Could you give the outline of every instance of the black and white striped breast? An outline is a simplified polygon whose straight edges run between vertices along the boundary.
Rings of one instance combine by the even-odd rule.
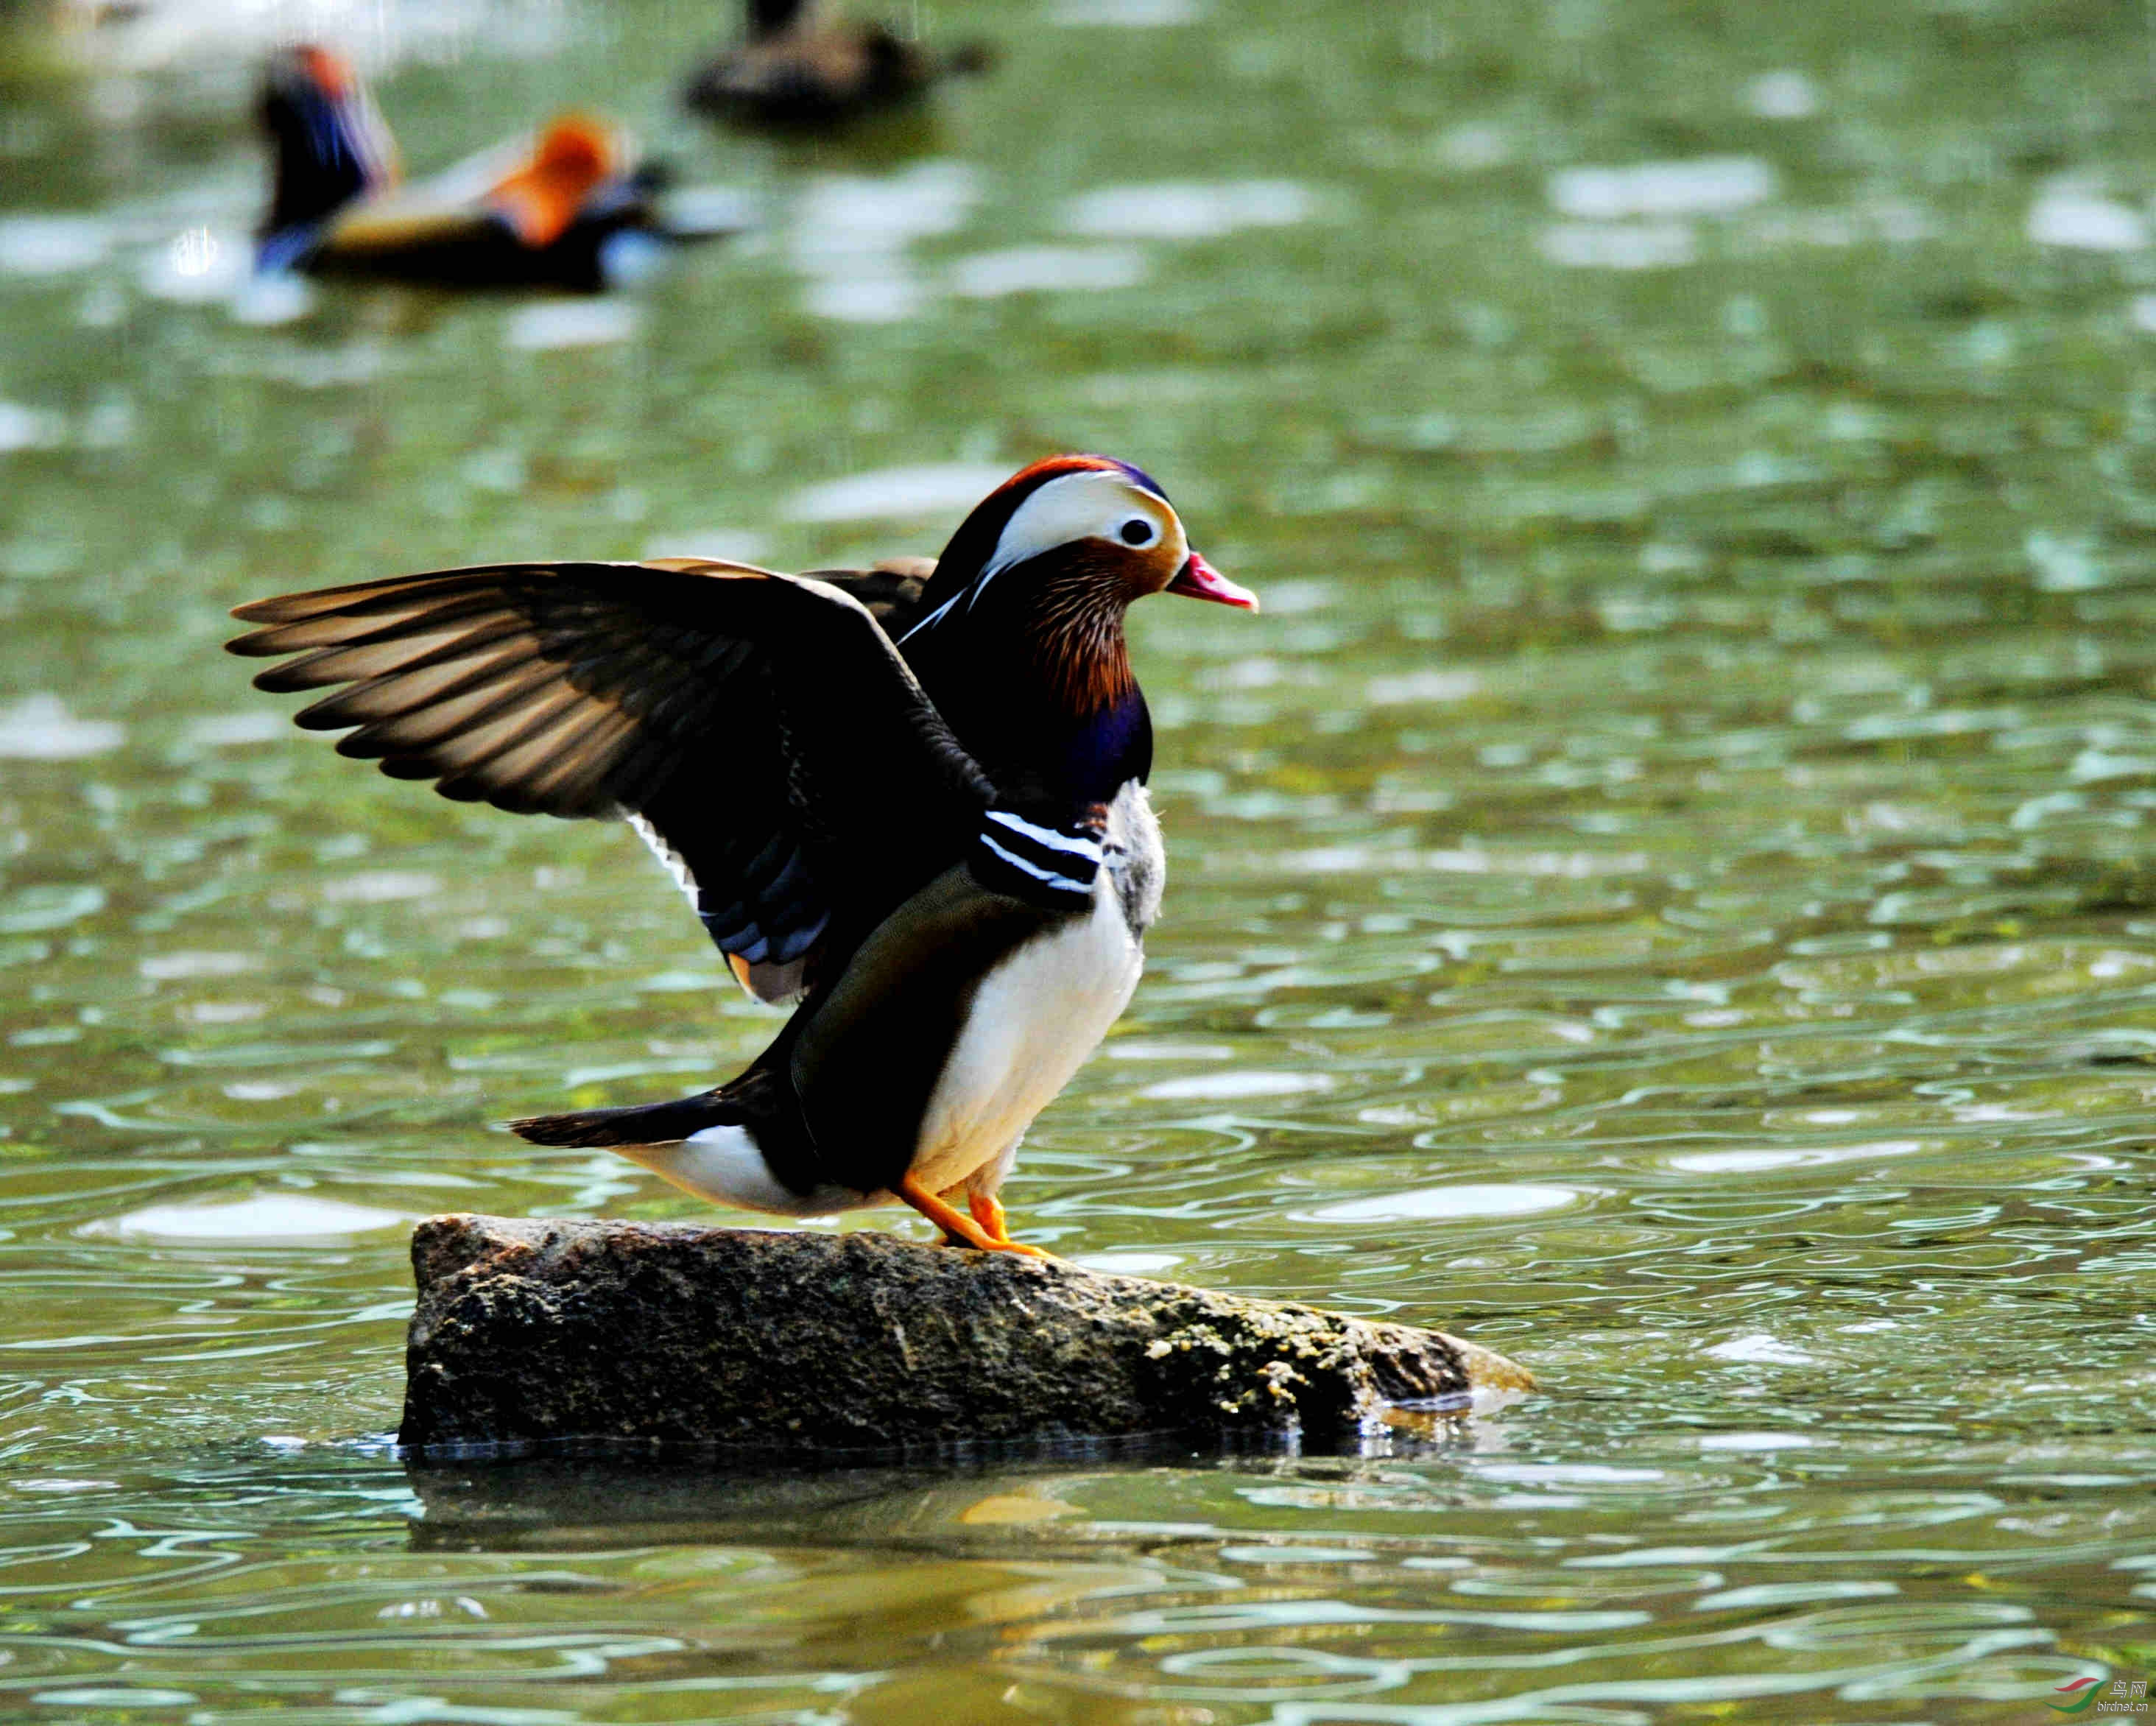
[[[1052,909],[1081,913],[1091,909],[1096,882],[1103,860],[1104,839],[1100,826],[1089,823],[1053,824],[1031,819],[1010,809],[993,809],[985,813],[968,858],[973,875],[985,887]]]
[[[986,812],[967,859],[973,874],[984,886],[1048,909],[1082,914],[1091,911],[1103,871],[1132,937],[1140,938],[1158,913],[1165,861],[1158,824],[1143,786],[1132,780],[1122,786],[1103,814],[1096,809],[1093,819],[1059,823],[1039,820],[1003,808]]]

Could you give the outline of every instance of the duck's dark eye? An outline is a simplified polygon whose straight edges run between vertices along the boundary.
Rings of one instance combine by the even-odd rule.
[[[1155,530],[1152,523],[1142,518],[1132,518],[1123,523],[1119,534],[1124,542],[1135,547],[1150,543],[1155,536]]]

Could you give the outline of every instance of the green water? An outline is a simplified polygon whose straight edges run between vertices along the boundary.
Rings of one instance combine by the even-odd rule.
[[[19,8],[0,21],[0,1714],[55,1721],[970,1723],[2037,1722],[2071,1678],[2156,1679],[2156,1249],[2148,1124],[2156,1084],[2156,54],[2140,8],[2061,0],[1808,9],[1565,1],[1514,9],[1306,0],[1152,0],[1152,25],[1068,24],[1060,0],[920,9],[935,34],[997,36],[1003,65],[918,124],[775,151],[677,125],[670,87],[724,20],[702,7],[367,8],[343,21],[362,49],[410,49],[377,93],[421,169],[569,100],[603,105],[767,219],[585,326],[551,304],[335,288],[298,323],[243,324],[208,299],[256,200],[240,8],[117,23],[111,42]],[[440,1210],[677,1219],[707,1214],[625,1163],[487,1132],[513,1113],[669,1094],[732,1070],[769,1035],[630,835],[460,809],[335,758],[218,651],[227,606],[260,593],[485,558],[708,550],[796,567],[937,547],[977,480],[1060,447],[1109,449],[1160,475],[1209,559],[1266,597],[1260,618],[1160,600],[1133,616],[1173,871],[1146,984],[1115,1035],[1034,1132],[1008,1193],[1019,1231],[1081,1261],[1457,1328],[1532,1365],[1546,1388],[1438,1456],[902,1472],[774,1482],[542,1467],[410,1474],[385,1446],[400,1395],[407,1219]],[[1568,170],[1707,162],[1639,179]]]

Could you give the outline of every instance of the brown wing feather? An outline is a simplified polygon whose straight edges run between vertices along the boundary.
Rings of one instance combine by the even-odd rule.
[[[937,567],[936,559],[922,557],[903,557],[883,560],[866,570],[816,570],[808,576],[836,587],[864,604],[894,642],[902,639],[922,614],[922,597]]]
[[[562,817],[639,816],[693,876],[692,896],[711,937],[758,991],[794,989],[828,957],[828,929],[845,948],[958,853],[990,793],[865,606],[835,584],[715,562],[671,558],[648,564],[500,565],[442,572],[254,601],[234,614],[259,627],[228,645],[243,656],[295,655],[254,680],[270,691],[330,691],[295,717],[306,729],[345,731],[336,747],[399,779],[433,780],[445,797]],[[917,573],[873,571],[872,598],[918,598]]]

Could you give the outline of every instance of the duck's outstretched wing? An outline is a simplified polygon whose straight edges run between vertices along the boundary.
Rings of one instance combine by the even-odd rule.
[[[306,730],[349,730],[336,747],[398,778],[431,779],[443,795],[521,813],[629,819],[668,865],[742,983],[767,1000],[795,994],[828,929],[846,929],[853,941],[963,852],[993,794],[864,605],[828,583],[736,564],[683,559],[639,563],[503,564],[439,572],[256,601],[234,614],[258,628],[227,645],[243,656],[296,655],[254,680],[270,692],[334,690],[295,717]]]

